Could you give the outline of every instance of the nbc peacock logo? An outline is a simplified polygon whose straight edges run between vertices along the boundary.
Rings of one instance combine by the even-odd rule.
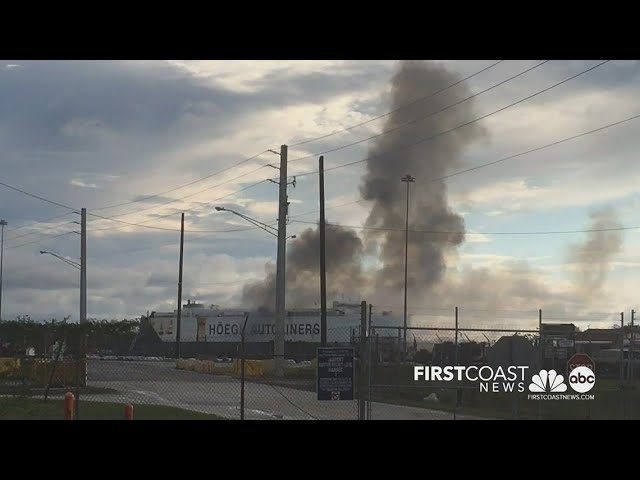
[[[566,392],[567,386],[564,382],[564,377],[556,372],[555,370],[541,370],[538,374],[534,375],[531,380],[532,382],[529,386],[529,392],[550,392],[559,393]]]

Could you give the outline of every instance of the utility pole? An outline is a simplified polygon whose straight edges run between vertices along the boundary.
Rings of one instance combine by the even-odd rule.
[[[179,268],[178,291],[177,321],[176,330],[176,358],[180,359],[181,325],[182,294],[183,272],[183,253],[184,231],[184,213],[182,213],[181,218],[180,252],[179,257]]]
[[[631,327],[629,353],[629,381],[632,385],[634,382],[634,365],[635,361],[634,356],[635,344],[634,346],[635,340],[635,331],[634,333],[635,324],[634,320],[635,314],[635,310],[631,310],[631,321],[630,323]]]
[[[619,374],[621,385],[624,381],[624,376],[625,378],[624,371],[625,370],[624,363],[624,341],[625,337],[624,328],[624,312],[620,312],[621,321],[620,330],[621,334],[620,343],[620,353],[619,357],[620,365],[620,370]]]
[[[4,220],[0,220],[0,227],[1,231],[0,236],[0,320],[2,320],[2,283],[3,261],[3,257],[4,227],[9,223]]]
[[[358,380],[358,420],[366,420],[366,412],[365,389],[366,379],[365,381],[366,367],[365,352],[367,339],[366,335],[367,325],[367,301],[361,301],[361,322],[360,327],[359,350],[358,359],[359,365]]]
[[[80,323],[85,323],[87,320],[87,300],[86,296],[87,280],[87,256],[86,233],[86,208],[82,208],[81,211],[81,276],[80,280],[81,286],[80,311]]]
[[[87,374],[86,369],[86,364],[85,337],[82,327],[87,321],[87,256],[86,233],[86,208],[81,208],[81,250],[80,273],[80,316],[79,320],[81,328],[79,329],[77,350],[76,355],[76,387],[74,408],[75,410],[75,418],[79,420],[79,413],[81,373],[84,373],[85,379]]]
[[[407,343],[407,294],[408,272],[408,235],[409,213],[409,187],[416,179],[409,174],[402,178],[401,181],[407,183],[406,210],[405,242],[405,260],[404,283],[404,320],[403,324],[404,328],[403,351],[403,361],[406,357]]]
[[[320,207],[320,223],[319,227],[320,241],[320,283],[321,305],[321,345],[325,347],[327,340],[327,319],[326,286],[326,248],[325,225],[325,206],[324,183],[324,157],[320,155],[319,162],[319,185]]]
[[[274,345],[275,371],[276,376],[280,377],[284,377],[284,351],[285,343],[284,339],[285,325],[285,314],[286,262],[286,230],[288,210],[287,183],[287,157],[288,149],[287,145],[282,145],[280,155],[279,207],[278,222],[277,251],[276,292],[275,312],[276,316]]]

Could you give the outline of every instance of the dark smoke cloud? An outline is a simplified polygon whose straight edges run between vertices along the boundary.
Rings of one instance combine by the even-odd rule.
[[[361,190],[362,198],[372,202],[366,225],[378,227],[396,227],[404,225],[406,214],[406,184],[399,179],[408,173],[417,179],[410,187],[410,229],[455,232],[450,234],[409,234],[410,283],[421,290],[427,289],[441,280],[445,266],[444,257],[446,251],[464,242],[464,219],[449,209],[444,181],[431,181],[445,175],[460,166],[460,156],[472,143],[486,136],[485,129],[476,123],[424,142],[413,148],[402,148],[407,145],[455,127],[475,117],[473,101],[467,101],[449,110],[380,137],[370,150]],[[460,79],[456,75],[436,64],[408,61],[402,63],[392,82],[392,110],[446,87]],[[383,266],[376,277],[377,286],[397,290],[404,286],[404,232],[386,232],[382,234],[367,234],[381,244],[380,254]],[[459,85],[447,91],[398,111],[389,116],[383,130],[390,130],[413,120],[425,117],[470,95],[467,86]]]
[[[602,287],[605,282],[610,263],[614,256],[622,250],[623,242],[623,231],[595,231],[589,233],[585,242],[571,246],[569,257],[571,262],[576,264],[577,294],[582,297],[596,297],[602,293]],[[591,223],[588,230],[598,230],[622,227],[615,211],[611,208],[607,208],[594,211],[590,213]]]
[[[475,117],[473,103],[469,101],[427,119],[419,120],[470,95],[468,88],[462,84],[426,100],[415,101],[458,81],[459,77],[442,66],[426,62],[406,61],[401,63],[391,82],[391,111],[382,129],[386,131],[410,122],[416,122],[377,138],[370,149],[360,190],[362,198],[371,202],[367,225],[378,227],[404,227],[406,203],[406,185],[399,180],[408,172],[418,180],[411,186],[410,223],[411,229],[447,231],[454,233],[433,235],[415,234],[409,237],[410,284],[423,292],[439,282],[445,267],[445,252],[464,242],[464,220],[448,207],[445,182],[431,180],[447,174],[459,166],[461,154],[474,142],[486,136],[485,130],[480,126],[473,124],[411,148],[404,148],[418,140],[446,131]],[[349,229],[328,227],[326,232],[327,242],[327,293],[329,300],[338,295],[358,296],[366,293],[380,295],[397,293],[404,284],[404,232],[373,233],[365,236],[366,241],[376,245],[382,267],[363,276],[361,264],[364,248],[357,234]],[[287,303],[289,307],[316,304],[319,296],[319,235],[317,229],[309,229],[290,245],[287,263]],[[270,265],[264,281],[245,286],[242,299],[250,305],[273,308],[275,291],[275,273]],[[416,102],[408,108],[400,108],[412,102]]]
[[[353,230],[333,226],[326,226],[326,244],[327,296],[329,300],[348,292],[360,293],[357,286],[365,283],[362,273],[361,266],[363,247],[361,240]],[[319,303],[319,229],[308,228],[288,245],[287,266],[287,281],[286,286],[288,307],[309,307]],[[243,293],[243,304],[272,311],[275,306],[276,276],[274,267],[271,263],[267,268],[267,275],[265,280],[245,286]]]

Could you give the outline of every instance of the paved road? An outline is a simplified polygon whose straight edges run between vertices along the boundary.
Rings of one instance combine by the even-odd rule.
[[[85,400],[125,402],[172,406],[199,412],[216,414],[228,418],[239,418],[240,380],[226,376],[205,374],[175,369],[175,362],[89,360],[87,385],[113,389],[118,393],[84,395]],[[357,416],[357,401],[320,402],[315,399],[315,392],[286,387],[247,381],[245,385],[245,419],[298,419],[355,420]],[[422,420],[452,419],[452,414],[440,411],[373,402],[370,415],[374,419]],[[458,415],[458,419],[469,419]]]

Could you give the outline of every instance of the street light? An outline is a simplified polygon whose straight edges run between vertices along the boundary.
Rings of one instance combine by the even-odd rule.
[[[4,227],[9,223],[4,220],[0,220],[0,227],[1,231],[0,236],[0,321],[2,318],[2,279],[3,257]]]
[[[416,179],[409,174],[405,175],[407,176],[401,178],[401,181],[407,184],[406,216],[405,237],[405,260],[404,283],[404,320],[403,324],[404,328],[403,353],[406,359],[407,341],[407,296],[408,262],[408,230],[409,208],[409,187]]]
[[[230,209],[224,208],[226,207],[216,206],[214,210],[221,212],[228,212],[240,217],[258,227],[264,230],[268,233],[276,237],[278,236],[278,229],[272,226],[259,221]],[[297,235],[292,235],[285,238],[287,239],[295,239]]]
[[[67,264],[79,270],[81,269],[81,268],[80,264],[64,257],[49,251],[40,251],[40,254],[48,254],[53,256],[61,260]]]
[[[288,205],[286,201],[286,195],[281,188],[280,194],[279,221],[279,228],[274,228],[273,226],[265,224],[233,210],[218,206],[215,207],[216,211],[223,212],[229,212],[239,217],[264,230],[278,239],[278,248],[276,278],[276,298],[274,344],[275,374],[280,377],[284,375],[284,356],[285,338],[284,334],[285,328],[285,280],[284,278],[286,253],[285,252],[286,240],[290,238],[296,239],[296,235],[285,237],[286,231],[286,208],[283,209],[284,202]],[[281,182],[286,182],[286,162],[281,163]],[[284,151],[286,157],[286,147],[283,147]]]

